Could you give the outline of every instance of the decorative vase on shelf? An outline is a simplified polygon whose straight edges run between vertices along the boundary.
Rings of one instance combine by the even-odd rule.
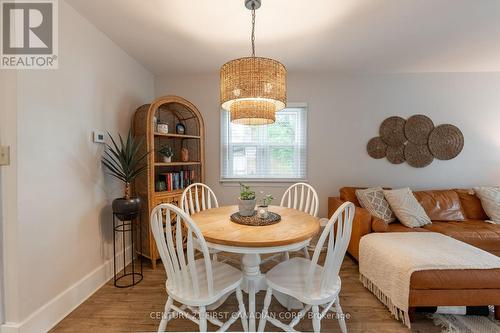
[[[163,159],[164,163],[171,163],[172,161],[172,156],[168,156],[167,158],[167,156],[163,156]]]
[[[189,160],[189,152],[187,148],[182,148],[181,150],[180,157],[182,162],[188,162]]]
[[[182,135],[186,134],[185,133],[185,125],[184,125],[180,123],[179,122],[176,126],[176,133]]]
[[[168,134],[169,132],[169,127],[167,123],[158,122],[157,127],[157,128],[158,133],[164,134]]]

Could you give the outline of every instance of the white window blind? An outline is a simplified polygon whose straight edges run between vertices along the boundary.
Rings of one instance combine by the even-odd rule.
[[[222,110],[221,125],[221,181],[251,180],[266,181],[306,180],[307,174],[307,106],[289,107],[276,113],[276,121],[273,125],[256,126],[238,125],[230,122],[229,112]]]

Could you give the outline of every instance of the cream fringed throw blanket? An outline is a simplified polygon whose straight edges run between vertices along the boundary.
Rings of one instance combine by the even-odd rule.
[[[364,236],[360,242],[359,263],[360,277],[363,284],[383,303],[387,306],[396,319],[401,320],[406,326],[410,327],[408,312],[410,278],[413,272],[434,269],[485,269],[500,268],[500,258],[487,252],[442,234],[430,232],[406,232],[394,233],[374,233]]]

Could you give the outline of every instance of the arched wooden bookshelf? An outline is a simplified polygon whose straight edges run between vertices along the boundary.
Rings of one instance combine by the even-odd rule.
[[[143,140],[143,152],[149,151],[147,171],[137,178],[134,185],[135,192],[142,200],[142,251],[138,251],[144,256],[150,259],[154,269],[159,256],[149,223],[150,213],[155,206],[161,203],[171,203],[179,206],[183,188],[194,182],[205,182],[205,131],[203,118],[194,104],[179,96],[165,96],[157,99],[151,103],[143,105],[136,110],[133,122],[133,131],[135,138]],[[158,151],[163,144],[169,146],[173,149],[174,155],[171,163],[165,163]],[[158,185],[162,180],[167,182],[169,173],[176,174],[178,184],[167,190],[160,190]],[[158,122],[168,123],[169,132],[165,134],[157,131],[155,124],[155,117]],[[180,161],[180,153],[182,148],[187,148],[189,152],[189,161]],[[186,130],[184,134],[176,134],[176,127],[178,123],[184,124]]]

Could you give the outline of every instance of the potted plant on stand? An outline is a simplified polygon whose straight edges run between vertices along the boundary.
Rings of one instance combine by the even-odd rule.
[[[250,216],[254,215],[255,211],[256,199],[255,192],[250,189],[250,186],[245,185],[241,183],[240,182],[240,186],[239,209],[239,214],[242,216]]]
[[[173,154],[173,150],[170,146],[164,145],[159,149],[159,153],[163,156],[163,162],[166,163],[171,163],[172,161]]]
[[[126,142],[124,142],[120,134],[119,138],[120,146],[108,132],[112,145],[106,144],[106,149],[105,154],[102,158],[103,165],[107,168],[109,174],[124,182],[124,196],[121,198],[116,198],[112,203],[112,210],[121,221],[129,221],[135,218],[139,214],[140,208],[140,198],[136,197],[131,197],[131,184],[137,176],[146,170],[147,164],[143,162],[149,153],[140,155],[139,151],[142,145],[142,140],[136,142],[129,131]]]

